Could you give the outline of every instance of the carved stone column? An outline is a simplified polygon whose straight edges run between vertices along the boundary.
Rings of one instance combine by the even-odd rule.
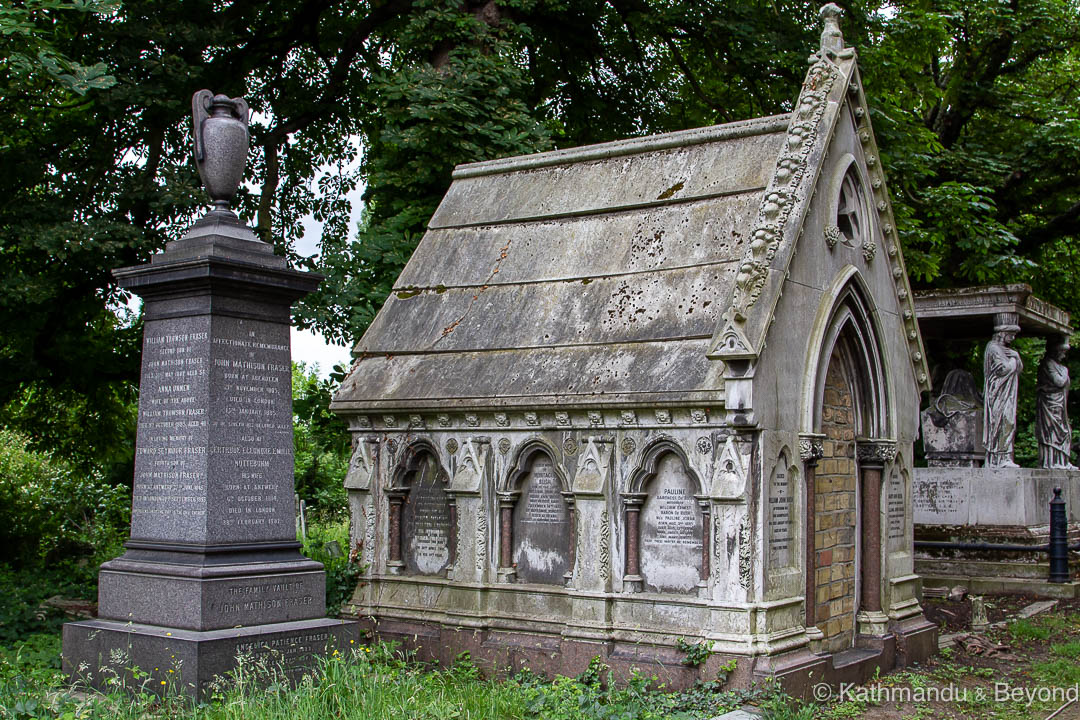
[[[805,625],[811,651],[817,653],[822,651],[821,644],[825,634],[816,626],[816,554],[815,545],[816,523],[816,468],[824,453],[822,441],[823,435],[815,434],[804,434],[800,436],[799,446],[800,458],[803,463],[803,473],[805,480],[804,527],[804,560],[805,582]]]
[[[391,488],[386,491],[386,496],[389,504],[388,525],[388,552],[387,571],[391,574],[401,574],[405,567],[402,556],[402,526],[401,522],[402,508],[408,493],[408,488]]]
[[[563,492],[562,496],[568,507],[571,538],[569,546],[569,566],[567,570],[564,574],[564,585],[568,587],[572,585],[577,552],[578,526],[579,519],[575,507],[575,498],[573,492]]]
[[[701,566],[698,587],[703,589],[702,597],[706,597],[705,591],[708,587],[708,583],[711,571],[711,540],[712,536],[711,509],[710,497],[706,495],[696,495],[702,517],[703,536]]]
[[[884,440],[857,440],[856,449],[861,483],[861,545],[862,549],[860,602],[857,617],[859,634],[879,636],[887,633],[888,617],[882,612],[881,593],[882,586],[881,563],[881,492],[884,466],[895,461],[897,450],[895,442]]]
[[[624,524],[625,532],[625,571],[623,579],[625,591],[640,592],[643,588],[643,580],[640,574],[640,514],[646,495],[645,493],[623,493],[625,520]]]
[[[499,558],[498,577],[501,582],[513,582],[515,578],[515,571],[513,565],[513,513],[515,505],[520,494],[519,492],[497,492],[499,512]]]
[[[364,575],[370,575],[374,570],[375,557],[374,553],[376,532],[375,504],[371,488],[377,484],[380,464],[379,440],[376,436],[363,434],[363,428],[349,424],[353,434],[353,453],[344,483],[347,492],[350,515],[350,539],[349,548],[350,558],[362,567]],[[362,582],[358,587],[359,594],[365,594],[372,585]]]

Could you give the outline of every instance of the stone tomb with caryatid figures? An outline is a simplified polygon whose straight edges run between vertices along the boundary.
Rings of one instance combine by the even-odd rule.
[[[932,543],[989,543],[1036,547],[1047,544],[1050,524],[1049,507],[1055,488],[1062,488],[1071,543],[1080,540],[1080,474],[1072,459],[1072,432],[1067,412],[1070,381],[1065,359],[1072,330],[1069,313],[1033,295],[1031,286],[1022,284],[921,291],[915,298],[918,317],[934,361],[935,391],[921,414],[923,443],[928,467],[915,468],[913,506],[916,540]],[[1007,591],[1064,597],[1080,596],[1079,582],[1048,583],[1049,563],[1045,553],[974,547],[923,546],[916,557],[916,568],[929,586],[943,587],[966,586],[974,593]],[[1014,459],[1021,372],[1036,376],[1035,440],[1039,448],[1037,467],[1018,467]],[[1045,338],[1046,348],[1038,367],[1024,368],[1019,355],[1010,345],[1017,335]],[[948,358],[963,357],[980,348],[984,356],[982,386],[966,368],[949,366]]]
[[[935,629],[922,616],[912,564],[910,485],[919,391],[927,387],[927,373],[909,288],[853,50],[843,46],[835,6],[827,6],[821,45],[790,115],[458,167],[453,183],[387,301],[354,351],[356,362],[332,403],[353,432],[354,452],[347,478],[353,542],[365,571],[348,607],[378,636],[398,640],[430,659],[449,664],[462,651],[489,668],[577,674],[597,655],[623,676],[635,667],[683,687],[735,660],[737,685],[773,676],[802,692],[819,679],[853,680],[925,657],[935,648]],[[683,642],[704,643],[714,653],[701,667],[686,666]]]

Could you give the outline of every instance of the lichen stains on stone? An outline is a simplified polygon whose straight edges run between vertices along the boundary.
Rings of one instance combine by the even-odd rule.
[[[683,181],[679,181],[660,194],[657,198],[657,200],[665,200],[670,198],[684,188],[685,184]]]

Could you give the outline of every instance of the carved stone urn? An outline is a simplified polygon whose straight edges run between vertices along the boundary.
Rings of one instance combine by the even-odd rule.
[[[217,211],[230,212],[230,204],[243,178],[249,145],[248,122],[249,106],[243,98],[230,98],[221,94],[216,95],[205,89],[195,93],[192,98],[195,162],[204,185]]]

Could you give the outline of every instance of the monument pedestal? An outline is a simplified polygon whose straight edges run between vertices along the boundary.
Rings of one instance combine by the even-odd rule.
[[[171,629],[164,626],[96,619],[65,624],[63,631],[64,668],[74,681],[103,689],[114,675],[121,678],[127,687],[160,693],[182,692],[197,697],[203,697],[216,680],[224,677],[237,666],[237,658],[244,656],[257,660],[265,659],[291,677],[312,666],[314,658],[353,646],[357,637],[356,622],[325,618],[206,631]],[[146,674],[136,678],[135,668]]]
[[[1080,471],[1060,469],[932,467],[916,468],[913,483],[914,540],[966,544],[963,548],[925,547],[916,549],[915,568],[927,587],[951,587],[962,584],[973,594],[1024,593],[1067,598],[1080,597],[1080,582],[1050,583],[1047,553],[1015,549],[999,549],[992,546],[1013,548],[1045,546],[1049,538],[1050,504],[1055,486],[1062,488],[1069,522],[1069,543],[1080,541]]]
[[[282,666],[295,671],[331,647],[348,646],[357,636],[357,624],[325,618],[325,575],[321,564],[303,557],[295,537],[290,352],[291,304],[317,287],[320,276],[292,270],[231,213],[214,210],[147,265],[114,271],[120,285],[143,296],[145,320],[131,532],[125,554],[100,567],[98,619],[64,626],[64,667],[73,677],[100,687],[112,671],[134,679],[133,668],[152,674],[149,688],[159,691],[172,687],[201,696],[211,679],[232,669],[239,654],[279,653]]]

